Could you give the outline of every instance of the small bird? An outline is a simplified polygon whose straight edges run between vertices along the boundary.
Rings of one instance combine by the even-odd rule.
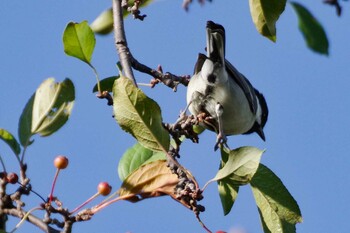
[[[206,28],[207,45],[206,49],[208,55],[199,54],[193,75],[190,80],[187,91],[187,107],[192,114],[199,118],[204,115],[204,118],[199,119],[201,125],[208,129],[217,133],[217,138],[214,150],[217,150],[220,144],[226,144],[227,140],[226,135],[230,135],[249,134],[255,132],[265,141],[265,136],[263,130],[268,118],[268,108],[264,96],[252,86],[248,79],[235,68],[230,62],[225,59],[225,30],[223,26],[208,20]]]

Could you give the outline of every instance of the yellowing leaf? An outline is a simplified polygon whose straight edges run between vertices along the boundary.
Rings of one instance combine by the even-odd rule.
[[[259,33],[264,36],[268,38],[274,42],[276,41],[276,23],[280,16],[283,12],[286,4],[286,0],[249,0],[250,10],[253,21]]]
[[[127,196],[133,193],[137,199],[134,198],[133,201],[136,201],[148,198],[166,195],[174,196],[174,189],[178,182],[177,175],[173,174],[167,166],[166,161],[154,161],[156,162],[149,163],[141,167],[129,175],[124,181],[119,191],[119,196]]]

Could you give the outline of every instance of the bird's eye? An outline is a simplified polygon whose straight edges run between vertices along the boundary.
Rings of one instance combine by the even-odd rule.
[[[207,80],[209,81],[207,82],[214,83],[215,83],[216,79],[216,75],[214,74],[209,74]]]

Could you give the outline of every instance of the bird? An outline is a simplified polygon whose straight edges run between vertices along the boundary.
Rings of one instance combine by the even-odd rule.
[[[268,109],[266,101],[263,95],[256,89],[252,85],[247,78],[236,69],[225,57],[225,30],[223,26],[212,21],[208,21],[206,25],[206,55],[199,53],[195,66],[193,75],[188,84],[186,97],[187,101],[187,108],[194,116],[198,117],[200,124],[205,128],[217,133],[216,143],[213,149],[217,150],[221,144],[227,145],[227,136],[234,135],[257,133],[264,142],[266,137],[263,130],[268,118]]]

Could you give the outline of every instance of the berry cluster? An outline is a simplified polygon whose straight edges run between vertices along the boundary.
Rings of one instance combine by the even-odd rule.
[[[202,192],[198,187],[198,185],[194,178],[189,178],[189,174],[187,173],[185,168],[184,168],[177,162],[175,158],[179,156],[175,149],[171,148],[168,153],[169,157],[168,158],[168,164],[169,168],[172,172],[178,176],[179,181],[174,190],[176,198],[182,203],[189,208],[194,212],[197,217],[200,212],[205,212],[205,207],[196,203],[203,199]]]

